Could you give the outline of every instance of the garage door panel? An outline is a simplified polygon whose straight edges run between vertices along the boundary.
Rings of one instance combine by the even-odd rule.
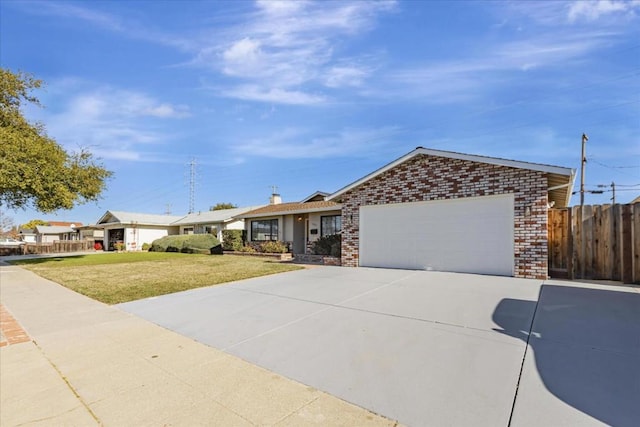
[[[506,195],[478,197],[437,201],[368,206],[360,207],[360,266],[418,269],[504,275],[513,275],[513,226],[514,222],[513,195]]]

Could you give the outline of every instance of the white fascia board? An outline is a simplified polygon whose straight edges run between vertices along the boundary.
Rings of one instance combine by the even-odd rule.
[[[571,169],[570,186],[568,187],[566,200],[565,202],[565,206],[570,206],[570,200],[572,196],[573,190],[575,183],[576,169]]]

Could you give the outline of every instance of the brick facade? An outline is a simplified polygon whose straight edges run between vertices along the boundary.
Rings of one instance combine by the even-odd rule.
[[[516,277],[543,279],[547,279],[547,180],[544,172],[483,163],[421,154],[411,158],[395,167],[351,190],[342,195],[342,266],[359,266],[359,206],[437,200],[513,193],[515,201],[514,212],[514,269]]]

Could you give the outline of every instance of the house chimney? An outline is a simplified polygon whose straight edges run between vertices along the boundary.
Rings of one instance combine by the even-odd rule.
[[[275,193],[271,193],[273,194],[270,197],[270,205],[274,205],[281,204],[282,202],[282,200],[280,194]]]

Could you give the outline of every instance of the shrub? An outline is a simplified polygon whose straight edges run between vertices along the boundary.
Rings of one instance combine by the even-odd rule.
[[[314,242],[312,249],[314,254],[319,255],[327,255],[335,257],[341,257],[341,234],[332,235],[321,237]]]
[[[143,251],[147,251],[149,250],[151,246],[150,244],[145,242],[144,244],[143,242],[142,249]]]
[[[239,250],[238,250],[239,252],[250,253],[255,253],[256,251],[253,247],[246,245],[248,246],[241,246]]]
[[[223,249],[226,250],[240,251],[243,246],[242,234],[243,234],[242,230],[223,230],[222,233],[223,242],[222,245]]]
[[[261,244],[261,252],[268,253],[283,253],[287,252],[287,246],[283,243],[279,241],[268,241]]]
[[[153,241],[149,250],[153,252],[172,252],[195,253],[210,253],[211,248],[220,244],[218,240],[213,236],[209,234],[198,234],[194,235],[177,235],[167,236]]]

